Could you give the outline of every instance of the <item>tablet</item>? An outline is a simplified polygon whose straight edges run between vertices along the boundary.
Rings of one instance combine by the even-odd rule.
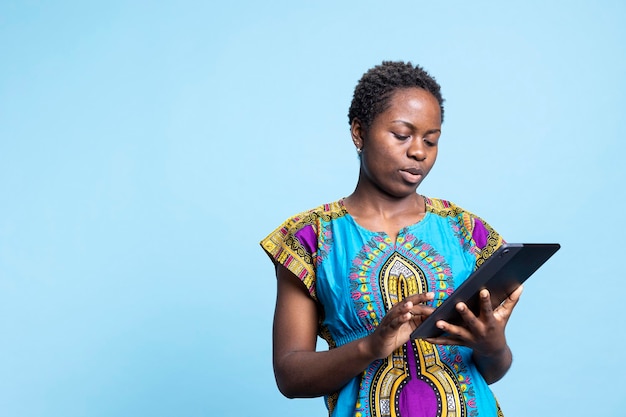
[[[429,316],[413,331],[411,339],[434,337],[440,336],[444,332],[436,327],[436,321],[442,320],[459,325],[463,324],[463,320],[456,309],[456,303],[465,302],[470,309],[478,316],[480,310],[479,293],[484,287],[489,290],[493,307],[495,308],[499,305],[517,288],[525,281],[560,248],[560,244],[520,244],[508,243],[503,245],[495,252],[477,269]]]

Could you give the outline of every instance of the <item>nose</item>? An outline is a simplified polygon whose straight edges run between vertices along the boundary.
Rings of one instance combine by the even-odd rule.
[[[424,141],[420,138],[413,138],[409,146],[408,152],[408,156],[417,160],[418,161],[423,161],[426,157],[426,151]]]

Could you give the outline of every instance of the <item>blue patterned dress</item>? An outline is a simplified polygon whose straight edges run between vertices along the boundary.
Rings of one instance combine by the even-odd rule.
[[[290,218],[260,243],[274,262],[284,265],[304,283],[310,295],[322,307],[323,315],[320,320],[319,335],[327,341],[331,349],[363,337],[373,332],[387,311],[398,302],[412,294],[431,291],[436,294],[432,305],[436,307],[502,244],[502,238],[486,223],[476,216],[445,200],[425,198],[427,211],[422,220],[401,230],[395,242],[383,232],[372,232],[360,226],[346,210],[342,200],[321,206]],[[335,417],[373,417],[392,416],[415,417],[456,416],[495,416],[502,415],[494,395],[473,362],[471,349],[461,346],[439,346],[419,339],[409,341],[386,359],[373,361],[360,375],[355,377],[339,391],[326,397],[329,415]]]

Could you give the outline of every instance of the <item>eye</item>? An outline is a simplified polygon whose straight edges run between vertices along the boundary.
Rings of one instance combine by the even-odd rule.
[[[423,138],[424,142],[427,146],[432,147],[437,146],[439,138],[439,135],[428,135]]]
[[[393,132],[391,133],[395,136],[394,137],[400,140],[405,140],[409,138],[411,136],[409,135],[403,135]]]

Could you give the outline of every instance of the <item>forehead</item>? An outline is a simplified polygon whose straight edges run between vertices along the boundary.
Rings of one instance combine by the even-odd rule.
[[[378,117],[393,117],[416,118],[433,123],[441,124],[441,109],[438,101],[431,93],[424,89],[415,87],[398,89],[391,93],[385,109]]]

